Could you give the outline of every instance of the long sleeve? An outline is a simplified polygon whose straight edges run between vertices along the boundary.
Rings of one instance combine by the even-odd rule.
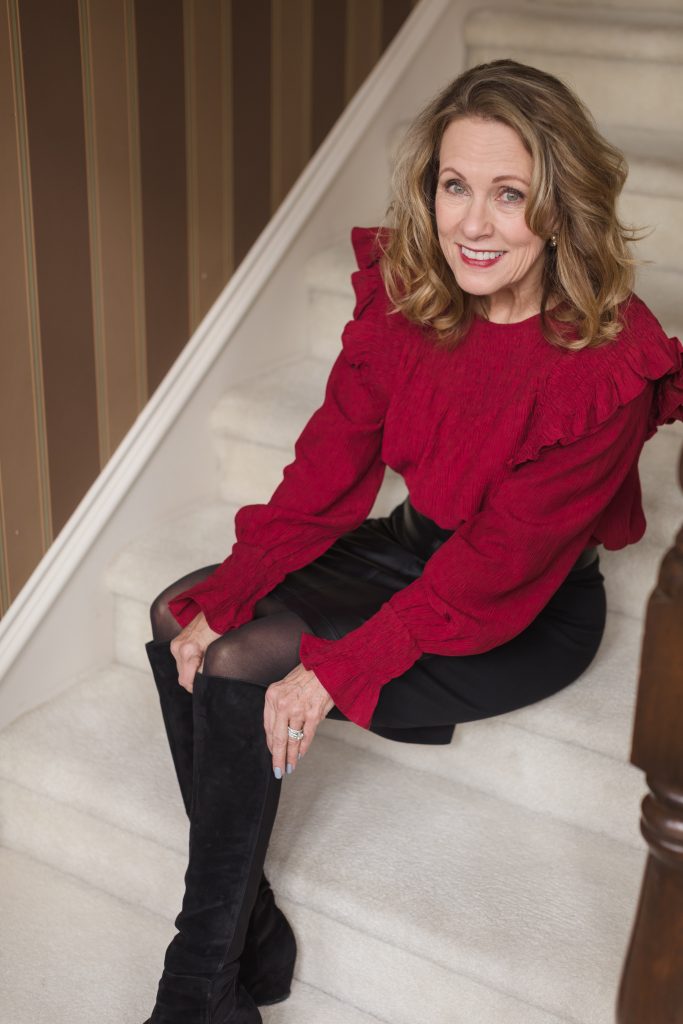
[[[283,479],[267,502],[242,506],[235,516],[235,542],[229,555],[209,577],[173,598],[169,609],[182,627],[186,625],[202,610],[213,630],[223,633],[252,619],[255,603],[294,570],[316,559],[342,534],[355,528],[368,516],[381,485],[386,468],[381,456],[384,418],[391,391],[397,351],[385,326],[386,295],[380,285],[380,279],[368,232],[356,229],[352,236],[360,268],[352,277],[357,299],[353,318],[343,330],[342,347],[328,376],[323,404],[314,412],[295,443],[294,460],[283,469]]]
[[[368,729],[382,686],[406,671],[424,653],[455,656],[482,653],[511,639],[529,625],[553,595],[592,536],[603,513],[636,466],[646,434],[653,398],[653,386],[640,380],[641,394],[616,408],[596,430],[596,423],[577,439],[562,437],[529,454],[528,460],[512,467],[483,508],[454,532],[427,561],[421,577],[392,596],[362,625],[334,642],[305,633],[300,644],[300,658],[305,667],[313,670],[342,712],[355,723]]]

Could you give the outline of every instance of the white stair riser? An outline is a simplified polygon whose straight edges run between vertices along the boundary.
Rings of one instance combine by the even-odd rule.
[[[325,720],[318,730],[356,748],[369,749],[400,764],[464,784],[525,808],[606,835],[640,849],[644,846],[639,826],[641,802],[645,792],[644,776],[624,758],[622,762],[553,738],[544,737],[516,727],[502,717],[457,726],[452,743],[447,748],[437,745],[431,747],[385,740],[350,723]],[[600,799],[596,800],[596,781],[600,778]]]
[[[267,501],[282,479],[283,468],[293,459],[293,444],[287,449],[277,448],[246,441],[233,436],[227,437],[214,435],[214,445],[219,463],[219,495],[225,500],[240,505]]]
[[[628,192],[624,192],[619,202],[619,215],[626,224],[649,230],[651,234],[634,245],[634,251],[637,258],[652,260],[658,268],[683,272],[683,250],[680,243],[683,232],[683,189],[681,197],[677,199]]]
[[[330,365],[342,348],[342,330],[352,318],[355,301],[349,283],[348,275],[329,282],[333,286],[328,290],[320,290],[315,288],[309,289],[308,341],[311,354],[318,358],[328,360]]]
[[[671,337],[683,338],[683,316],[681,315],[680,294],[683,277],[680,272],[661,269],[651,266],[638,268],[635,291],[655,314],[667,334]]]
[[[643,11],[644,7],[643,0],[601,0],[597,3],[593,0],[573,0],[571,8],[578,9],[585,8],[592,13],[596,7]],[[680,0],[657,0],[648,8],[664,11],[668,11],[680,13]],[[535,0],[541,5],[549,8],[560,7],[566,10],[567,6],[566,0]]]
[[[634,620],[634,628],[641,629],[650,595],[656,584],[660,564],[664,554],[662,548],[643,539],[627,553],[623,551],[610,552],[600,548],[600,563],[605,582],[608,610],[628,617]]]
[[[151,682],[151,671],[144,644],[152,638],[149,620],[149,604],[131,597],[117,594],[114,601],[114,613],[115,633],[114,660],[121,664],[150,673]]]
[[[259,445],[232,437],[215,437],[214,442],[220,463],[220,496],[227,502],[238,505],[266,502],[281,481],[284,467],[293,460],[293,443],[287,450]],[[404,481],[388,468],[374,506],[369,515],[386,515],[407,493]]]
[[[296,900],[277,897],[296,933],[302,939],[296,974],[301,979],[376,1016],[379,1021],[389,1021],[393,1024],[500,1024],[567,1024],[565,1020],[548,1011],[521,1003],[512,996],[481,984],[464,974],[459,975],[436,962],[418,957],[395,943],[385,943],[366,932],[360,933],[350,925],[319,914]],[[453,917],[457,922],[457,907],[453,907]],[[273,883],[277,883],[277,874],[273,871]]]
[[[611,61],[603,57],[590,58],[577,54],[552,54],[523,45],[502,42],[499,46],[492,44],[468,48],[468,64],[473,65],[508,57],[539,68],[559,77],[573,88],[587,105],[598,123],[605,125],[623,123],[626,110],[629,125],[665,132],[683,119],[683,69],[673,64],[634,61],[624,62]],[[657,97],[667,95],[667,103],[661,103]]]
[[[178,912],[182,898],[187,860],[185,849],[187,839],[179,829],[176,851],[133,832],[119,828],[103,819],[7,780],[0,780],[0,805],[2,809],[2,845],[28,855],[59,870],[75,876],[95,887],[172,920]]]

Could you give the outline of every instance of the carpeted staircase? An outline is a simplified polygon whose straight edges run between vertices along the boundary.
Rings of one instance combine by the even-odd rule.
[[[610,605],[606,633],[599,654],[580,680],[558,695],[522,711],[458,728],[450,747],[420,747],[383,740],[347,722],[324,721],[305,760],[286,781],[265,869],[298,937],[299,953],[292,996],[279,1006],[262,1009],[265,1024],[604,1024],[613,1021],[617,987],[636,906],[646,848],[637,828],[645,779],[628,763],[645,607],[663,555],[681,524],[683,504],[675,477],[683,424],[662,428],[647,444],[640,463],[648,530],[640,544],[619,552],[599,551]],[[161,588],[185,572],[223,559],[233,543],[233,514],[244,503],[267,500],[292,456],[294,441],[318,404],[351,307],[351,246],[345,243],[321,252],[308,268],[309,352],[228,392],[210,413],[221,499],[210,507],[189,505],[129,544],[109,567],[105,581],[115,598],[115,661],[74,680],[69,690],[16,720],[0,734],[0,860],[3,882],[0,952],[0,1024],[141,1024],[152,1006],[162,959],[180,903],[187,852],[187,828],[145,651],[149,603]],[[639,290],[671,333],[682,333],[676,314],[682,265],[683,178],[677,145],[657,122],[645,127],[635,115],[633,125],[615,125],[612,137],[625,145],[632,167],[627,200],[632,218],[660,222],[658,266],[643,273]],[[560,71],[572,50],[591,38],[582,60],[599,62],[609,31],[577,13],[570,30],[546,3],[539,35],[539,13],[478,13],[469,22],[470,62],[505,54]],[[673,33],[657,14],[649,35],[629,12],[622,12],[631,61],[657,73],[648,49],[654,36]],[[372,514],[385,514],[406,495],[404,482],[389,470]]]

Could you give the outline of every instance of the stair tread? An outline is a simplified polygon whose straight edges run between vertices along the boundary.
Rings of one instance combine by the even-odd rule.
[[[283,366],[267,369],[224,394],[214,407],[210,415],[210,427],[217,434],[227,434],[264,445],[289,450],[309,417],[323,401],[326,383],[333,362],[304,355]]]
[[[319,735],[293,777],[285,780],[269,857],[270,868],[287,899],[313,906],[317,911],[555,1013],[596,1022],[619,969],[643,866],[643,852],[613,840],[520,808],[466,786],[394,763],[363,749],[349,755],[349,747],[328,735]],[[142,835],[185,856],[186,836],[181,826],[180,803],[152,682],[133,670],[114,666],[76,681],[69,690],[17,720],[0,735],[0,775]],[[541,980],[530,968],[541,956],[553,969]],[[582,978],[582,994],[575,1006],[577,977]],[[320,798],[320,778],[326,778],[325,799]],[[446,856],[454,869],[442,871]]]
[[[3,955],[0,961],[0,988],[3,994],[3,1020],[15,1024],[114,1024],[141,1024],[151,1011],[163,962],[163,954],[174,930],[164,918],[139,908],[20,853],[0,847],[0,864],[3,880],[3,911],[0,935]],[[378,1019],[343,1003],[294,978],[291,997],[280,1005],[261,1008],[264,1024],[354,1024],[377,1024]]]
[[[581,9],[543,10],[534,5],[533,9],[482,9],[474,11],[466,20],[464,34],[469,47],[504,45],[510,50],[522,47],[542,53],[573,55],[623,61],[628,59],[649,62],[679,62],[683,47],[683,20],[680,13],[645,9],[635,10]],[[615,49],[614,32],[619,31],[619,46]]]
[[[333,243],[318,251],[308,262],[306,268],[306,282],[308,289],[334,293],[352,298],[354,293],[351,281],[351,275],[357,268],[349,234],[349,238]]]

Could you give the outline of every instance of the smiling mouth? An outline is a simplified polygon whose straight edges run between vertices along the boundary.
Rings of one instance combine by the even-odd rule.
[[[458,247],[460,251],[461,258],[466,264],[471,266],[488,267],[493,265],[499,261],[505,253],[505,250],[474,250],[460,244]]]
[[[469,258],[476,259],[492,259],[504,254],[505,250],[494,250],[490,249],[484,250],[470,249],[470,248],[459,243],[459,246],[461,253]]]

